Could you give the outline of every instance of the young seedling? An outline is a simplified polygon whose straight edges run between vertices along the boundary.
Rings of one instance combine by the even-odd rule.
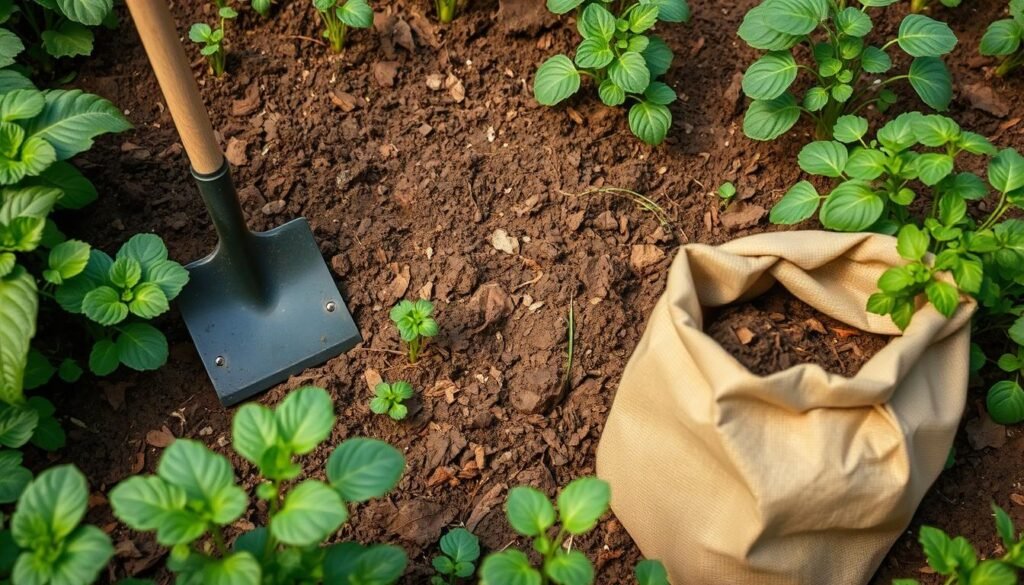
[[[428,339],[437,335],[439,331],[438,325],[433,317],[434,305],[428,300],[421,299],[414,302],[404,299],[391,310],[390,317],[398,329],[401,337],[407,344],[410,363],[415,364]]]
[[[248,494],[236,484],[230,461],[194,441],[178,439],[162,455],[156,475],[132,477],[116,486],[109,495],[115,515],[135,530],[156,532],[157,542],[171,548],[168,566],[182,583],[243,583],[247,584],[354,583],[395,584],[404,571],[407,560],[401,548],[388,545],[365,546],[351,542],[322,546],[349,518],[348,505],[381,496],[396,486],[404,467],[404,458],[396,449],[380,441],[363,438],[346,439],[328,458],[326,465],[327,482],[311,479],[299,480],[303,467],[294,460],[296,456],[308,454],[329,437],[336,421],[330,397],[322,388],[304,387],[289,394],[275,411],[252,402],[238,409],[231,430],[235,452],[256,466],[265,481],[254,490],[257,498],[267,503],[268,524],[241,534],[229,549],[222,530],[251,509]]]
[[[911,12],[916,13],[920,13],[928,10],[935,0],[911,0]],[[960,6],[963,0],[937,0],[940,4],[948,8],[954,8]]]
[[[1024,0],[1010,0],[1009,5],[1009,11],[1011,18],[999,20],[990,24],[981,40],[980,51],[981,55],[998,56],[1002,58],[995,72],[999,76],[1004,76],[1024,64]]]
[[[940,57],[952,51],[957,42],[956,36],[946,24],[918,14],[910,14],[903,19],[897,36],[881,45],[868,44],[866,39],[874,27],[867,8],[891,5],[898,0],[860,0],[861,7],[847,6],[847,0],[766,0],[746,13],[738,35],[753,48],[770,51],[747,68],[741,88],[752,100],[744,119],[744,133],[754,140],[772,140],[788,132],[804,114],[815,122],[815,134],[820,139],[831,138],[836,121],[845,114],[854,114],[871,105],[883,110],[896,101],[896,94],[886,86],[896,81],[907,80],[922,100],[935,110],[944,111],[952,99],[951,75]],[[887,76],[894,63],[887,50],[896,45],[913,58],[907,73]],[[808,72],[814,81],[799,100],[790,90],[801,70]],[[809,47],[814,62],[807,65],[797,62],[798,48],[802,43]]]
[[[188,272],[179,264],[168,259],[168,252],[162,240],[154,234],[138,234],[125,243],[114,258],[97,249],[88,250],[74,243],[69,250],[60,250],[59,260],[55,262],[51,252],[50,271],[43,273],[56,288],[55,296],[58,303],[68,312],[84,315],[105,328],[93,348],[89,360],[90,370],[97,375],[109,375],[121,364],[139,371],[156,369],[165,363],[167,356],[167,342],[162,333],[147,322],[128,321],[130,316],[145,320],[159,316],[169,310],[169,301],[175,299],[188,281]],[[80,267],[86,251],[88,255],[85,266]],[[74,260],[66,264],[62,261],[66,255]],[[65,273],[55,270],[55,266],[64,268]]]
[[[114,554],[114,548],[108,535],[95,526],[81,524],[88,507],[89,491],[85,476],[73,466],[62,465],[48,469],[24,488],[10,522],[9,531],[0,532],[0,555],[4,560],[0,572],[5,582],[44,585],[88,585],[95,582]],[[0,452],[0,467],[10,457],[8,452]]]
[[[197,23],[192,25],[189,32],[189,39],[202,46],[200,53],[206,57],[210,71],[216,78],[222,76],[225,70],[226,58],[226,52],[224,46],[226,31],[226,22],[237,17],[237,12],[229,6],[218,4],[219,26],[215,29],[205,23]]]
[[[392,383],[382,382],[375,386],[375,397],[371,400],[370,407],[371,411],[377,414],[385,414],[396,421],[404,419],[408,413],[408,408],[402,403],[414,395],[413,387],[406,380]]]
[[[690,9],[686,0],[643,0],[613,3],[609,0],[548,0],[547,8],[558,15],[582,7],[578,19],[578,31],[583,39],[577,48],[574,59],[560,54],[547,59],[537,71],[534,83],[534,98],[543,105],[555,106],[579,91],[582,76],[591,78],[603,103],[615,107],[631,102],[628,118],[631,131],[645,143],[656,145],[664,141],[672,122],[672,114],[668,107],[677,97],[675,91],[657,79],[669,70],[674,55],[662,39],[647,33],[660,21],[675,23],[689,21]]]
[[[722,208],[723,207],[727,206],[737,194],[737,190],[734,184],[730,182],[725,182],[717,189],[717,193],[721,201]]]
[[[320,15],[325,27],[322,36],[327,39],[333,52],[341,53],[344,48],[349,28],[370,28],[373,23],[373,11],[366,0],[313,0],[314,7]]]
[[[455,528],[444,535],[439,542],[442,554],[433,558],[432,565],[439,574],[431,577],[431,585],[454,585],[461,580],[472,576],[475,570],[475,563],[480,555],[479,539],[464,528]]]
[[[801,181],[792,187],[772,210],[770,217],[774,223],[793,224],[811,217],[820,209],[819,218],[825,227],[839,231],[867,231],[898,234],[897,251],[908,263],[885,271],[878,282],[880,291],[869,298],[868,311],[889,316],[901,330],[910,324],[919,298],[924,297],[941,313],[950,317],[959,305],[961,292],[976,298],[981,306],[979,321],[1007,328],[1008,340],[1018,347],[999,360],[999,366],[1013,376],[990,387],[988,398],[989,413],[998,423],[1009,424],[1024,421],[1024,391],[1020,384],[1019,346],[1024,346],[1024,293],[1018,283],[1024,276],[1024,221],[1006,216],[1024,204],[1024,158],[1014,149],[997,150],[985,137],[961,129],[953,120],[942,116],[907,113],[889,122],[868,141],[868,120],[854,116],[842,116],[834,128],[835,140],[812,142],[802,149],[797,160],[805,172],[840,181],[827,195],[820,195],[809,181]],[[971,172],[958,169],[960,158],[969,155],[988,158],[986,180]],[[989,199],[988,212],[976,219],[969,212],[969,203]],[[923,217],[913,211],[924,209]]]
[[[636,576],[639,585],[669,585],[667,570],[659,560],[646,559],[638,563],[635,569]]]
[[[468,4],[470,0],[434,0],[435,9],[439,21],[445,24],[452,22],[455,18],[463,12]]]
[[[250,0],[250,4],[254,11],[256,11],[260,16],[265,18],[269,17],[271,9],[272,4],[272,0]]]
[[[995,519],[996,528],[1002,542],[1004,553],[1002,557],[979,560],[976,550],[967,539],[961,536],[952,539],[942,530],[929,526],[921,526],[919,538],[929,566],[937,573],[945,577],[947,585],[970,585],[974,584],[1013,585],[1017,583],[1017,575],[1020,568],[1024,567],[1024,543],[1016,532],[1012,520],[1004,510],[994,504],[992,506]],[[916,579],[895,579],[892,585],[920,585]]]

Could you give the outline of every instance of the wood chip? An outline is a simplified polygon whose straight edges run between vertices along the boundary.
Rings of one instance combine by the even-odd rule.
[[[756,336],[749,328],[745,327],[741,327],[733,331],[734,333],[741,344],[746,345],[750,344],[754,340]]]
[[[146,443],[152,447],[161,448],[167,448],[175,439],[173,433],[165,426],[158,430],[152,430],[146,433]]]
[[[1009,498],[1015,505],[1020,506],[1024,506],[1024,495],[1016,493],[1010,493]]]
[[[375,369],[369,368],[364,373],[364,379],[367,385],[371,392],[374,392],[378,384],[382,383],[383,381],[382,377],[379,372]]]
[[[352,111],[361,105],[359,99],[355,96],[349,93],[337,90],[329,92],[329,99],[333,104],[345,112],[350,112]]]

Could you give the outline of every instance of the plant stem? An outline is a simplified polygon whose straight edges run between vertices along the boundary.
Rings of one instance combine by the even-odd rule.
[[[456,4],[455,0],[435,0],[435,7],[439,21],[444,24],[450,24],[455,17],[456,8],[455,4]]]
[[[1018,67],[1024,64],[1024,50],[1022,50],[1005,58],[999,65],[995,71],[996,76],[1002,77],[1008,74]]]
[[[228,551],[221,528],[215,524],[210,523],[210,531],[217,551],[221,556],[222,559],[228,555]]]
[[[923,11],[926,7],[928,3],[928,0],[911,0],[911,12],[915,13],[919,13]]]

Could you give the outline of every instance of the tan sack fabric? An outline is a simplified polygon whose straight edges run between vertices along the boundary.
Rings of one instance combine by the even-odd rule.
[[[597,473],[612,486],[612,509],[647,557],[663,560],[675,585],[849,585],[866,583],[942,469],[964,408],[969,360],[969,322],[974,303],[966,299],[949,321],[928,305],[919,311],[903,335],[888,318],[866,313],[865,304],[885,268],[905,263],[897,255],[894,237],[805,231],[755,235],[720,246],[692,245],[682,247],[670,269],[666,290],[654,309],[644,335],[625,370],[597,451]],[[896,336],[852,378],[829,374],[816,365],[800,365],[763,378],[752,374],[703,332],[702,309],[748,300],[764,292],[777,282],[817,310],[863,331]]]

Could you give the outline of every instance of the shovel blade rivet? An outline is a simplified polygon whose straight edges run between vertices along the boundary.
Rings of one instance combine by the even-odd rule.
[[[218,366],[224,366],[225,364],[225,360],[223,356],[217,356],[215,359],[215,364]]]
[[[325,308],[327,312],[333,312],[336,310],[337,306],[335,302],[334,301],[330,301],[326,303]]]

